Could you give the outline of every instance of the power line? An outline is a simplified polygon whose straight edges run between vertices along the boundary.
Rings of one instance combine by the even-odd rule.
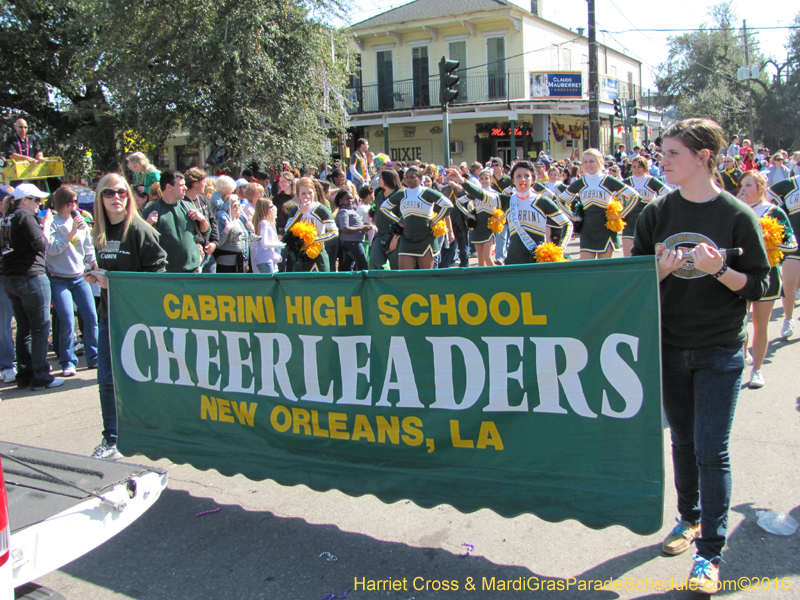
[[[615,31],[610,31],[604,30],[605,32],[610,34],[614,33],[619,34],[637,32],[684,32],[707,31],[732,31],[736,29],[735,27],[701,27],[699,28],[688,28],[666,29],[631,29]],[[800,26],[796,25],[787,25],[783,26],[749,27],[748,30],[756,31],[786,29],[800,29]]]

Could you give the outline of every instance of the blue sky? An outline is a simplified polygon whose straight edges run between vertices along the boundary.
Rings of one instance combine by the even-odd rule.
[[[710,9],[719,2],[707,0],[674,0],[666,4],[663,0],[596,0],[596,17],[598,30],[605,30],[610,33],[598,33],[598,41],[625,52],[643,62],[642,76],[645,87],[654,87],[654,74],[659,64],[665,62],[668,54],[667,38],[678,33],[634,31],[638,29],[668,29],[695,27],[711,22]],[[758,2],[737,0],[731,3],[740,25],[742,20],[746,18],[748,29],[768,26],[789,25],[800,8],[800,3],[794,11],[789,9],[790,2]],[[587,0],[543,0],[544,18],[569,28],[586,27],[587,17]],[[789,29],[756,31],[762,52],[782,62],[786,60],[787,52],[785,46]],[[353,23],[369,18],[387,10],[408,3],[404,0],[355,0],[355,8],[351,18]],[[508,0],[513,3],[529,10],[530,2],[526,0]]]

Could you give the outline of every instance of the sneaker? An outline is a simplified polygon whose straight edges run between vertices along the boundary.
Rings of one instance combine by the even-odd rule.
[[[104,438],[100,445],[95,448],[90,458],[116,461],[124,457],[117,449],[115,444],[111,444]]]
[[[687,521],[682,521],[676,518],[677,525],[665,539],[662,545],[662,549],[665,554],[672,555],[677,555],[686,551],[694,540],[700,535],[701,529],[700,524],[692,525]]]
[[[753,363],[753,359],[752,354],[748,351],[747,351],[745,360],[746,366],[751,366]]]
[[[2,371],[3,383],[11,383],[16,381],[16,370],[13,366],[9,368]]]
[[[82,342],[77,342],[74,346],[74,352],[76,356],[83,356],[85,352],[84,345]]]
[[[765,382],[764,378],[760,369],[752,369],[751,376],[749,386],[751,389],[755,389],[760,388],[764,386]]]
[[[65,380],[60,378],[54,378],[51,382],[46,385],[32,385],[31,388],[32,391],[42,391],[42,390],[54,388],[62,386],[65,382]]]
[[[718,592],[720,588],[719,579],[719,566],[698,555],[693,556],[694,565],[688,579],[688,585],[689,589],[700,594],[712,595]]]
[[[67,377],[72,377],[76,375],[76,368],[73,366],[67,366],[69,367],[65,367],[62,371],[62,376],[66,378]]]
[[[98,365],[96,364],[92,364],[94,365],[89,365],[88,364],[87,369],[92,370],[96,370],[98,369]]]
[[[792,319],[784,320],[781,332],[781,336],[785,339],[792,337],[795,328],[795,324]]]

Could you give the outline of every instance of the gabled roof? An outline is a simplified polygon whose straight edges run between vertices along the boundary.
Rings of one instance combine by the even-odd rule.
[[[464,15],[473,12],[489,11],[504,8],[512,8],[519,9],[519,7],[504,0],[417,0],[352,25],[353,28],[369,28],[404,22],[456,15]]]

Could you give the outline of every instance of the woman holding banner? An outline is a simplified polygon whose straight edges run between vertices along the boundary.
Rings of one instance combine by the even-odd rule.
[[[708,119],[691,119],[678,122],[663,133],[664,168],[668,184],[681,187],[647,204],[637,223],[632,255],[656,255],[661,297],[663,406],[671,432],[673,461],[680,519],[661,547],[667,555],[682,554],[696,541],[696,552],[689,581],[700,593],[712,594],[719,590],[719,565],[726,540],[731,490],[729,439],[745,361],[743,347],[745,341],[747,301],[759,300],[767,291],[770,268],[756,213],[718,186],[716,159],[725,143],[721,127]]]
[[[98,309],[98,384],[103,422],[103,441],[92,453],[93,458],[115,460],[123,457],[116,448],[117,438],[117,415],[110,347],[108,295],[108,281],[104,271],[151,272],[165,272],[167,255],[158,242],[158,233],[139,216],[131,188],[123,178],[116,174],[108,174],[98,183],[93,212],[95,221],[92,233],[99,270],[87,271],[83,278],[90,284],[98,283],[102,289]]]

